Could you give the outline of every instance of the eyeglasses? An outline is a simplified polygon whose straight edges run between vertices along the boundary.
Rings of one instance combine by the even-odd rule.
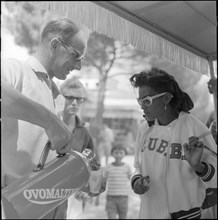
[[[73,102],[76,98],[77,104],[80,104],[84,102],[85,100],[85,98],[84,97],[80,97],[68,96],[64,96],[64,98],[65,98],[67,102]]]
[[[67,45],[67,46],[72,48],[76,55],[75,57],[71,57],[73,56],[69,51],[67,48],[68,47],[64,47],[67,49],[69,56],[70,54],[71,59],[74,59],[72,60],[76,59],[76,61],[80,61],[85,58],[84,57],[83,55],[80,55],[80,53],[70,45],[63,40],[64,39],[58,38],[57,38],[60,42],[66,45]]]
[[[141,105],[150,106],[151,106],[153,101],[153,100],[166,94],[168,92],[163,92],[165,93],[161,93],[153,96],[146,96],[145,98],[141,99],[137,99],[137,100],[139,104],[139,105],[143,106]]]

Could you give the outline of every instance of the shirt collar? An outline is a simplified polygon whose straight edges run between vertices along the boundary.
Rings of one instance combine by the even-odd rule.
[[[81,121],[79,117],[76,115],[75,117],[76,123],[76,127],[82,127],[86,124],[85,123]]]
[[[44,73],[48,78],[48,74],[46,70],[42,64],[33,56],[30,56],[27,60],[27,62],[34,71],[37,72]]]
[[[75,119],[75,123],[76,123],[75,127],[84,127],[85,125],[85,124],[76,114]],[[58,114],[62,121],[63,119],[63,111],[59,112]]]

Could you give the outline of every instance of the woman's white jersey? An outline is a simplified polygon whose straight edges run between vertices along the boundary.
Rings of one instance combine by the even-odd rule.
[[[192,115],[187,113],[181,112],[178,119],[172,121],[169,125],[165,126],[159,125],[156,120],[154,125],[149,128],[146,121],[143,122],[139,129],[136,142],[135,161],[134,165],[136,169],[136,173],[150,177],[150,190],[141,196],[141,204],[139,218],[144,219],[170,219],[172,213],[191,210],[191,216],[197,215],[205,197],[205,189],[209,187],[213,188],[217,188],[217,179],[216,175],[217,165],[217,157],[212,154],[206,149],[203,150],[202,161],[206,164],[206,168],[202,175],[197,174],[184,157],[184,152],[183,145],[188,142],[188,138],[192,136],[204,136],[198,140],[205,142],[203,143],[212,150],[216,152],[216,144],[211,134],[208,133],[208,129],[202,122]],[[198,208],[196,212],[196,207]]]

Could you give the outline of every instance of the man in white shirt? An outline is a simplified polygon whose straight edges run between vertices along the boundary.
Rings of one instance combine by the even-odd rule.
[[[56,88],[52,79],[54,77],[64,80],[73,69],[81,70],[81,61],[85,53],[87,46],[87,39],[83,31],[71,20],[67,18],[58,18],[48,22],[42,32],[39,46],[35,54],[29,58],[25,63],[14,59],[3,60],[1,65],[2,107],[2,178],[2,187],[5,187],[21,177],[30,173],[37,164],[40,158],[43,149],[48,139],[52,142],[52,150],[46,162],[51,161],[56,155],[55,150],[61,154],[67,153],[71,149],[72,136],[66,125],[55,115],[54,89]],[[57,213],[62,210],[57,210],[44,218],[65,218]]]

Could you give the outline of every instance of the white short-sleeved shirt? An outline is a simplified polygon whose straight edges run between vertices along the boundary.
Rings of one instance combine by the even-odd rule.
[[[17,178],[19,178],[31,172],[38,162],[40,158],[43,149],[48,139],[44,129],[36,125],[20,120],[4,117],[6,118],[2,118],[2,154],[1,158],[2,162],[2,174],[3,186],[8,185]],[[55,112],[54,103],[51,87],[51,82],[45,69],[37,59],[31,56],[27,61],[23,62],[13,59],[2,60],[1,77],[7,80],[10,85],[27,97],[40,104],[48,108],[50,111]],[[53,159],[56,155],[55,151],[50,151],[47,160],[47,162]]]

